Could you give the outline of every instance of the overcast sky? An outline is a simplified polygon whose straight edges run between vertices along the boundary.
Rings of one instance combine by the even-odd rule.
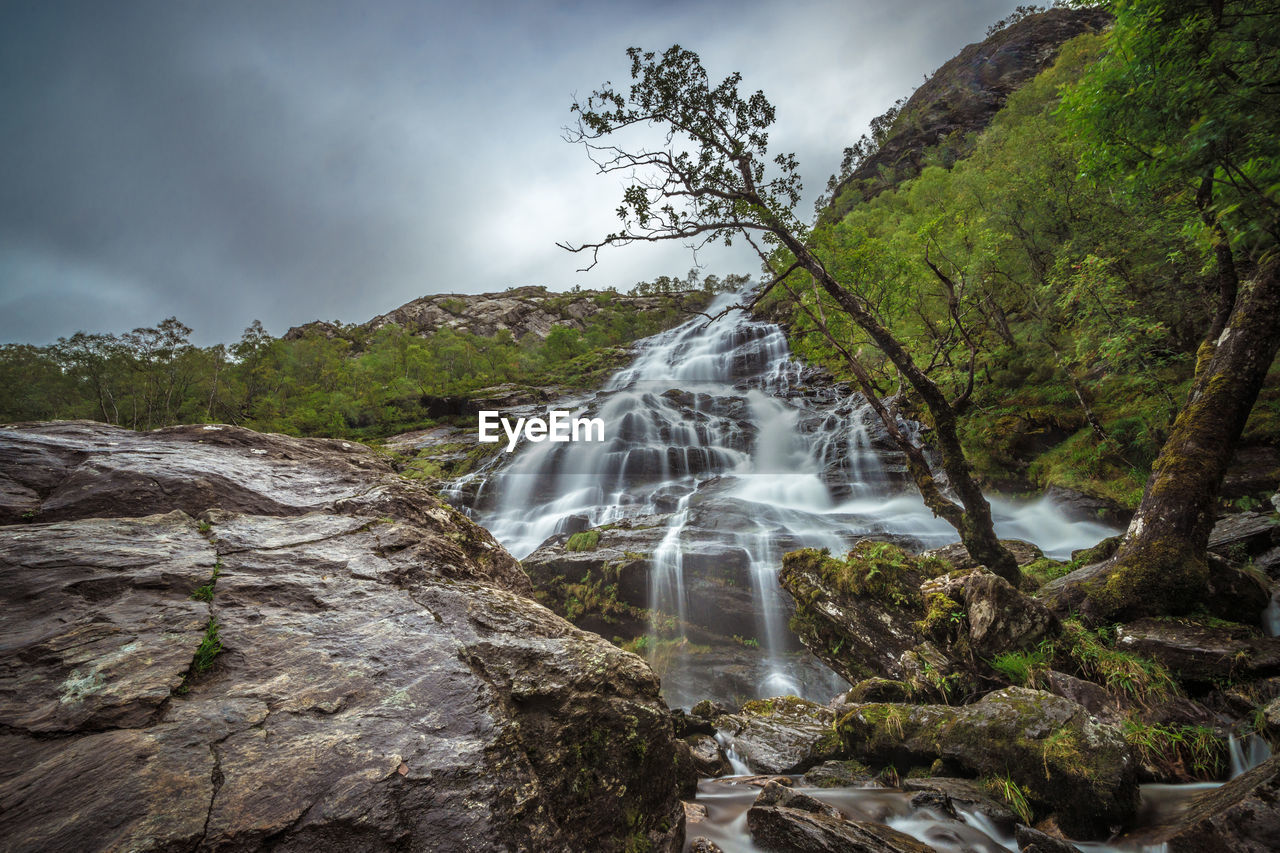
[[[557,289],[618,287],[691,268],[689,251],[672,244],[608,250],[590,273],[554,242],[599,237],[614,227],[620,182],[596,175],[581,151],[560,138],[574,94],[585,95],[604,81],[627,82],[626,46],[660,50],[676,42],[699,53],[714,79],[741,70],[747,92],[762,88],[778,109],[770,149],[797,153],[806,185],[805,216],[848,145],[865,132],[869,121],[1015,6],[1019,0],[894,0],[591,3],[395,2],[296,0],[116,0],[0,2],[0,341],[46,343],[77,330],[121,332],[175,315],[194,328],[196,343],[232,342],[255,317],[275,334],[314,318],[360,322],[427,293],[492,291],[533,283]],[[721,250],[700,257],[707,272],[756,272],[759,266],[746,254]]]

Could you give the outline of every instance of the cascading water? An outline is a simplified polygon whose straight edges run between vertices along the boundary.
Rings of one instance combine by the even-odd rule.
[[[756,696],[795,693],[826,701],[840,686],[833,673],[817,679],[801,677],[786,655],[797,647],[785,625],[788,600],[775,579],[782,553],[801,546],[825,547],[840,554],[861,537],[880,536],[930,548],[956,540],[954,529],[929,513],[904,476],[904,466],[860,397],[827,387],[808,388],[806,369],[791,359],[783,330],[736,309],[713,323],[701,317],[638,343],[633,364],[617,373],[599,394],[575,402],[580,413],[604,419],[606,443],[527,443],[499,468],[484,475],[470,504],[477,518],[517,557],[523,559],[554,535],[626,521],[653,527],[648,603],[656,621],[674,617],[680,632],[697,623],[759,649],[764,661],[748,691]],[[1069,521],[1046,501],[1020,505],[993,501],[999,535],[1033,540],[1051,557],[1093,544],[1113,531],[1097,524]],[[685,660],[664,672],[664,691],[673,706],[713,694],[696,664]],[[725,597],[743,597],[750,586],[750,612],[734,619]],[[743,299],[743,294],[722,294],[708,309],[712,316]],[[717,598],[704,597],[714,585]]]

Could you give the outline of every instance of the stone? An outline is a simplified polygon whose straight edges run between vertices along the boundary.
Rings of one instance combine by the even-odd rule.
[[[981,785],[970,779],[934,776],[935,777],[907,778],[902,780],[902,788],[907,791],[933,794],[944,799],[950,811],[972,811],[983,815],[998,825],[1004,827],[1013,826],[1017,817],[1006,805],[992,797]]]
[[[978,563],[969,555],[963,544],[957,542],[943,547],[925,551],[919,555],[923,558],[933,557],[945,560],[956,570],[970,570],[978,567]],[[1043,558],[1043,552],[1032,543],[1016,539],[1001,539],[1001,544],[1014,555],[1019,567]]]
[[[966,610],[969,638],[973,652],[982,658],[989,658],[1001,653],[1030,645],[1058,629],[1058,620],[1043,604],[1029,597],[998,576],[984,572],[971,575],[961,594]]]
[[[830,760],[809,769],[803,776],[804,785],[820,788],[851,787],[877,787],[873,774],[863,763],[852,760]]]
[[[1145,619],[1119,627],[1116,632],[1117,648],[1151,658],[1169,668],[1181,681],[1203,685],[1212,684],[1226,677],[1245,678],[1261,678],[1280,674],[1280,638],[1262,636],[1256,627],[1236,624],[1207,625],[1188,619]]]
[[[712,841],[704,837],[699,836],[694,838],[690,843],[689,853],[724,853],[723,849]]]
[[[1276,756],[1215,789],[1196,797],[1176,821],[1155,833],[1152,842],[1165,844],[1169,853],[1199,853],[1203,851],[1233,851],[1237,853],[1262,853],[1276,850],[1276,840],[1280,838],[1280,756]]]
[[[802,853],[928,853],[933,848],[903,833],[882,824],[844,820],[837,816],[782,806],[756,803],[747,811],[747,826],[756,844],[766,849]]]
[[[842,814],[833,806],[822,802],[809,795],[801,793],[788,786],[784,786],[775,781],[771,781],[764,786],[754,802],[755,806],[773,806],[809,812],[839,819]]]
[[[1119,727],[1098,722],[1081,705],[1043,691],[1012,687],[990,693],[974,704],[963,706],[873,704],[857,707],[837,723],[844,748],[855,757],[874,765],[929,766],[938,758],[974,775],[1007,774],[1026,790],[1030,802],[1038,812],[1055,813],[1065,832],[1075,838],[1106,838],[1134,814],[1138,800],[1136,767]]]
[[[731,773],[731,766],[714,737],[703,734],[694,734],[684,738],[690,749],[692,759],[699,778],[713,778]]]
[[[1057,838],[1030,827],[1020,824],[1015,829],[1014,837],[1019,849],[1020,853],[1080,853],[1079,848],[1065,840]]]
[[[1253,511],[1228,514],[1217,520],[1210,535],[1208,547],[1210,551],[1232,560],[1240,562],[1280,545],[1280,521],[1271,515]]]
[[[76,422],[0,430],[0,475],[27,485],[42,508],[38,522],[0,527],[0,835],[12,850],[353,849],[583,850],[680,849],[685,818],[677,794],[677,744],[657,680],[641,659],[573,626],[526,597],[520,567],[485,533],[414,485],[399,483],[386,464],[359,445],[264,436],[230,427],[185,427],[142,434]],[[222,647],[207,668],[195,666],[201,645]]]
[[[772,699],[754,700],[746,704],[738,715],[731,718],[735,723],[732,732],[735,750],[754,773],[766,774],[802,773],[811,767],[829,759],[840,757],[839,739],[833,729],[835,714],[831,709],[796,697],[778,697]]]

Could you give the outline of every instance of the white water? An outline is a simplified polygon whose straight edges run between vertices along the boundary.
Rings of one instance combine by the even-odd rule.
[[[825,547],[840,554],[863,536],[886,536],[930,548],[957,540],[953,528],[931,514],[903,476],[900,455],[874,446],[875,416],[859,397],[802,392],[803,367],[791,359],[783,330],[735,311],[711,324],[701,317],[638,343],[635,360],[578,410],[605,420],[606,443],[526,444],[480,484],[473,507],[477,517],[516,557],[523,558],[570,524],[597,526],[654,514],[667,531],[652,553],[649,602],[653,612],[676,616],[682,624],[689,610],[688,557],[691,549],[712,549],[712,554],[747,556],[756,619],[755,638],[771,661],[756,687],[757,696],[803,693],[781,655],[792,641],[784,621],[786,595],[775,580],[782,553],[801,546]],[[1021,503],[993,500],[998,535],[1035,541],[1049,556],[1065,557],[1074,549],[1090,546],[1114,531],[1099,524],[1069,521],[1048,500]],[[743,298],[742,294],[723,294],[708,309],[712,315]]]

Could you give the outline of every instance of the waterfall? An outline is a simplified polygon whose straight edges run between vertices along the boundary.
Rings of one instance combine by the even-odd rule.
[[[928,511],[907,478],[904,461],[860,396],[811,379],[815,372],[792,360],[783,329],[735,310],[712,323],[702,316],[637,343],[633,363],[616,373],[601,392],[574,401],[578,414],[604,419],[606,442],[526,444],[482,479],[469,505],[474,514],[516,558],[523,559],[556,534],[638,518],[655,528],[647,600],[654,617],[674,617],[683,632],[688,621],[729,618],[720,603],[699,598],[711,582],[733,581],[725,595],[745,595],[749,584],[751,612],[736,639],[759,649],[765,661],[751,690],[756,695],[813,692],[824,702],[839,686],[834,676],[819,685],[801,683],[786,656],[798,647],[785,623],[790,601],[775,578],[783,553],[802,546],[826,547],[839,554],[865,535],[883,537],[918,547],[936,547],[956,540],[955,530]],[[1073,548],[1090,546],[1113,531],[1098,524],[1070,522],[1045,501],[1020,506],[993,500],[999,534],[1037,541],[1048,554],[1063,557]],[[721,294],[707,310],[712,316],[745,298],[744,294]]]

